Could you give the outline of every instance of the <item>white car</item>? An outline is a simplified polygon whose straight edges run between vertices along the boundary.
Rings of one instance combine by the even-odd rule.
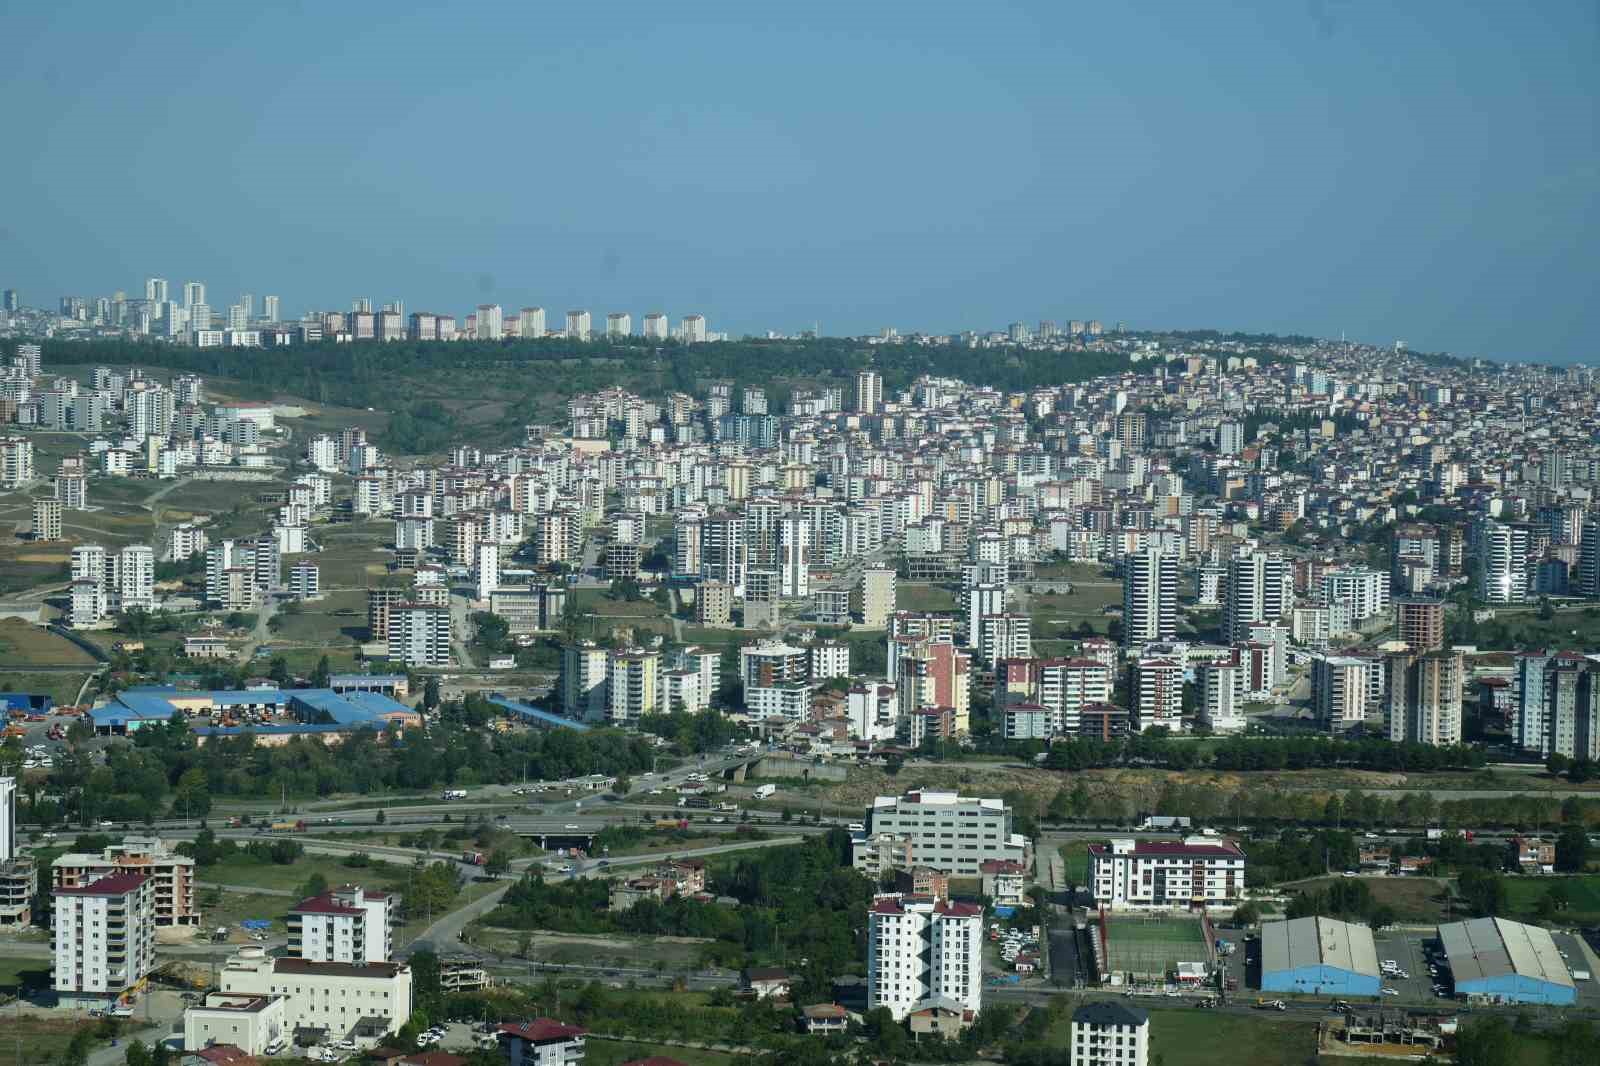
[[[1380,989],[1382,994],[1388,996],[1398,996],[1399,992],[1393,988],[1385,986]]]

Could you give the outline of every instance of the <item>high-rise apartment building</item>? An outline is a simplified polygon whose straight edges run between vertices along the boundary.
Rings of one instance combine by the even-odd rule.
[[[1195,670],[1199,698],[1198,719],[1214,734],[1241,732],[1245,728],[1244,707],[1244,671],[1239,664],[1229,661],[1214,661],[1198,664]]]
[[[62,1001],[110,1001],[141,985],[154,967],[154,894],[151,879],[142,873],[118,872],[82,886],[56,888],[53,892],[53,987]]]
[[[1478,533],[1478,560],[1482,575],[1482,596],[1489,603],[1514,603],[1526,600],[1529,592],[1529,558],[1533,539],[1531,526],[1520,523],[1510,524],[1485,520]]]
[[[609,682],[609,652],[591,641],[582,641],[563,648],[561,683],[563,713],[568,717],[588,722],[602,721],[607,715],[610,707]]]
[[[35,541],[58,541],[62,539],[62,525],[63,503],[57,499],[40,499],[33,500],[32,509],[31,537]]]
[[[856,375],[855,398],[854,410],[862,414],[877,414],[882,408],[882,377],[876,370],[860,370]]]
[[[1178,561],[1175,556],[1154,548],[1128,555],[1124,561],[1123,596],[1123,642],[1125,646],[1137,648],[1146,644],[1172,641],[1176,635],[1178,580]]]
[[[643,323],[643,334],[645,338],[652,340],[667,340],[670,336],[670,324],[668,316],[662,312],[651,312],[645,316]]]
[[[781,595],[790,598],[804,598],[810,595],[809,574],[812,551],[812,524],[806,516],[800,513],[790,512],[779,519],[777,528]]]
[[[856,594],[858,604],[855,609],[861,627],[874,629],[886,627],[890,616],[896,611],[896,571],[890,568],[880,567],[870,567],[863,570]]]
[[[592,334],[591,315],[589,311],[580,309],[572,309],[566,313],[566,332],[568,339],[583,341],[591,341]]]
[[[642,717],[663,711],[660,654],[655,651],[636,648],[611,652],[608,667],[608,688],[609,704],[607,718],[609,724],[620,726],[635,726]]]
[[[389,608],[389,657],[408,666],[449,666],[451,661],[451,618],[448,606],[407,601]]]
[[[1153,655],[1139,657],[1131,667],[1131,697],[1133,705],[1133,727],[1141,733],[1157,726],[1164,726],[1174,733],[1182,732],[1184,669],[1181,663],[1173,659]]]
[[[1403,653],[1389,656],[1385,663],[1388,690],[1386,712],[1389,739],[1396,743],[1407,742],[1438,746],[1460,744],[1462,737],[1462,692],[1464,681],[1463,656],[1457,652],[1439,650],[1417,655]]]
[[[707,339],[707,329],[705,317],[699,314],[689,314],[682,319],[682,340],[684,344],[704,343]]]
[[[0,438],[0,488],[13,489],[21,487],[34,478],[34,450],[32,440],[20,437]]]
[[[916,1009],[943,1003],[975,1014],[982,1009],[982,908],[974,904],[954,903],[925,896],[878,896],[868,908],[867,1000],[869,1009],[887,1009],[896,1021],[903,1021]]]
[[[55,889],[82,887],[121,873],[139,874],[150,879],[152,920],[157,927],[199,926],[202,917],[195,900],[195,858],[174,850],[166,841],[153,837],[129,836],[97,853],[70,852],[59,856],[51,863],[52,883]]]
[[[1288,615],[1293,606],[1292,570],[1280,553],[1255,551],[1248,555],[1230,560],[1224,590],[1223,628],[1225,639],[1230,643],[1250,640],[1250,627],[1254,624],[1275,622]]]
[[[1404,597],[1394,601],[1398,639],[1406,644],[1411,651],[1418,654],[1442,648],[1445,643],[1444,605],[1441,600],[1418,597]]]
[[[520,334],[523,339],[543,339],[547,333],[545,308],[539,307],[522,307],[519,313]]]
[[[606,331],[608,339],[619,339],[627,337],[632,334],[632,321],[631,314],[624,312],[612,312],[607,315]]]
[[[482,304],[477,306],[474,322],[474,340],[500,340],[503,333],[503,317],[502,308],[495,304]]]

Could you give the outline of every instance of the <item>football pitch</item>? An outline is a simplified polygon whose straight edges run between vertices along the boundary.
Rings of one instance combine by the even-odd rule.
[[[1210,963],[1212,953],[1199,918],[1149,918],[1133,916],[1111,916],[1107,928],[1107,964],[1110,971],[1136,975],[1148,978],[1169,973],[1181,962]]]

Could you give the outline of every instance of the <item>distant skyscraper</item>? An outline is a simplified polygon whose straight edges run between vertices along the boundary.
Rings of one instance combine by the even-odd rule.
[[[351,308],[352,313],[372,313],[372,302],[370,298],[360,297],[352,299]]]
[[[503,313],[500,305],[490,304],[482,304],[477,307],[474,324],[474,338],[480,340],[500,340],[503,330]]]
[[[566,317],[567,323],[566,330],[568,338],[584,341],[591,340],[591,314],[586,310],[569,310]]]
[[[168,299],[168,284],[167,279],[152,277],[146,280],[145,286],[146,300],[153,303],[165,303]]]
[[[192,311],[195,305],[207,303],[206,288],[204,282],[191,281],[185,283],[183,289],[183,305],[185,309]]]
[[[269,323],[277,323],[280,319],[280,298],[275,295],[266,295],[264,299],[264,318]]]
[[[1146,644],[1173,640],[1176,634],[1176,619],[1178,571],[1177,557],[1153,548],[1126,556],[1123,589],[1123,643],[1130,647],[1141,647]]]
[[[5,311],[12,312],[19,310],[20,306],[20,297],[17,289],[6,289],[3,293],[3,306]]]
[[[1231,559],[1228,566],[1223,619],[1224,639],[1232,643],[1248,639],[1250,626],[1255,623],[1274,623],[1291,611],[1293,606],[1292,571],[1281,554],[1257,551],[1245,557]]]
[[[519,315],[522,339],[541,339],[547,334],[545,310],[541,307],[523,307],[520,311]]]
[[[254,319],[255,307],[255,299],[254,294],[247,292],[242,294],[239,301],[239,305],[243,308],[245,319],[247,323]]]
[[[855,411],[864,414],[873,414],[878,412],[882,405],[882,378],[875,370],[860,370],[856,376]]]
[[[248,327],[249,319],[248,309],[242,304],[230,305],[228,312],[228,330],[243,330]]]
[[[652,312],[646,315],[643,325],[643,334],[647,339],[656,340],[666,340],[670,335],[670,330],[668,316],[661,312]]]
[[[607,338],[618,338],[630,336],[632,331],[631,320],[631,315],[625,312],[614,312],[607,315]]]
[[[210,306],[203,302],[198,302],[191,307],[189,312],[190,318],[189,323],[191,331],[206,331],[212,329],[212,314]]]

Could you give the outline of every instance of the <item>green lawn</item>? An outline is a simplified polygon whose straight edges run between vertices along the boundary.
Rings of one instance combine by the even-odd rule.
[[[895,595],[895,607],[899,610],[923,612],[951,612],[957,609],[955,594],[942,586],[931,584],[906,582],[896,582]]]
[[[1066,843],[1059,849],[1064,863],[1065,875],[1069,882],[1076,885],[1088,885],[1088,841]]]
[[[20,981],[23,988],[34,988],[47,987],[51,980],[51,959],[42,957],[0,957],[0,994],[14,995]],[[1,1060],[4,1052],[0,1052]]]
[[[76,698],[83,681],[88,672],[57,671],[45,673],[32,673],[22,670],[0,669],[0,691],[22,692],[49,695],[56,704],[71,704]]]
[[[363,591],[330,592],[322,599],[302,604],[297,612],[279,611],[273,621],[273,640],[325,644],[346,644],[365,639],[367,626],[366,595]]]
[[[340,857],[307,853],[291,864],[263,863],[254,861],[243,855],[236,855],[223,862],[204,867],[198,871],[197,880],[208,883],[234,885],[267,890],[295,891],[315,873],[321,873],[330,885],[350,881],[370,882],[404,880],[406,868],[375,861],[370,867],[360,868],[346,865]],[[292,902],[284,898],[283,905]]]
[[[674,1046],[606,1040],[590,1036],[586,1042],[584,1056],[585,1066],[618,1066],[622,1063],[655,1057],[671,1058],[690,1066],[730,1066],[743,1057],[712,1051]]]
[[[96,660],[79,646],[51,631],[18,619],[0,619],[0,666],[92,666]]]
[[[1566,888],[1570,902],[1569,908],[1561,912],[1561,919],[1568,924],[1591,924],[1600,921],[1600,875],[1556,876],[1507,877],[1505,881],[1510,912],[1519,918],[1533,920],[1541,901],[1558,881]]]

